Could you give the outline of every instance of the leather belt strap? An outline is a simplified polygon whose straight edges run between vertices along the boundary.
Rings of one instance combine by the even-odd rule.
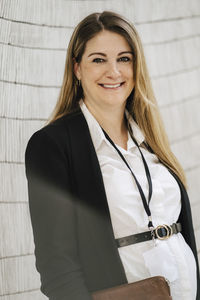
[[[116,239],[115,239],[117,246],[118,247],[122,247],[146,241],[151,240],[155,238],[156,239],[164,240],[169,238],[172,234],[176,234],[180,232],[181,232],[182,228],[181,223],[174,223],[171,225],[165,225],[167,224],[160,225],[155,228],[151,231],[148,231],[132,235]]]

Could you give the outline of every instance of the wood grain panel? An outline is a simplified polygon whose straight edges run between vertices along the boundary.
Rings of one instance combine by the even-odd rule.
[[[200,260],[200,228],[198,228],[195,233],[196,233],[196,242],[199,255],[199,262]]]
[[[153,79],[152,82],[158,102],[160,107],[164,107],[169,106],[174,104],[172,103],[180,103],[198,97],[200,97],[200,87],[199,83],[200,73],[200,67],[197,69],[193,69],[186,72],[182,71],[184,72],[177,74],[173,74],[170,76]]]
[[[1,16],[5,18],[17,21],[21,21],[29,23],[57,27],[73,27],[84,17],[90,13],[96,11],[100,11],[108,9],[112,9],[119,10],[120,8],[127,13],[131,10],[133,5],[130,5],[130,0],[120,1],[80,1],[68,1],[62,0],[58,1],[50,0],[42,0],[44,1],[37,0],[29,2],[25,0],[19,0],[17,6],[15,6],[15,10],[11,9],[8,9],[7,5],[6,0],[2,0],[0,8]],[[129,10],[125,9],[129,6]]]
[[[27,182],[25,176],[25,169],[23,164],[4,163],[0,163],[0,180],[1,184],[0,195],[0,205],[5,202],[7,203],[9,202],[14,204],[16,202],[27,202],[28,198],[27,186]]]
[[[8,20],[4,19],[0,19],[0,41],[3,43],[21,47],[37,48],[66,51],[69,40],[73,31],[73,28],[51,27],[27,24],[25,23],[18,23]],[[189,19],[182,19],[173,21],[159,22],[159,27],[157,23],[139,24],[136,23],[136,27],[144,44],[148,44],[163,43],[171,42],[175,40],[185,39],[200,34],[200,22],[199,18],[193,18]],[[134,22],[133,18],[132,20],[133,24]]]
[[[195,205],[192,205],[192,210],[193,222],[195,230],[196,232],[200,227],[200,220],[199,216],[200,208],[200,203],[196,203]]]
[[[20,48],[7,45],[1,45],[0,50],[1,61],[0,76],[0,80],[3,80],[28,84],[31,84],[41,86],[60,86],[61,84],[64,70],[65,58],[65,52],[56,50],[52,51],[48,50],[32,49]]]
[[[170,43],[176,40],[185,39],[195,36],[200,34],[200,21],[199,17],[194,18],[184,19],[179,19],[172,21],[173,20],[163,22],[163,20],[159,21],[161,22],[142,24],[137,24],[136,27],[139,33],[143,43],[144,44],[168,43]]]
[[[139,0],[141,1],[134,0],[134,18],[138,22],[148,22],[146,23],[155,22],[161,20],[163,21],[168,19],[172,20],[178,18],[189,17],[193,16],[198,15],[200,14],[200,5],[198,1],[194,0],[190,2],[186,0],[181,1],[181,6],[179,0],[169,1]]]
[[[13,22],[8,20],[0,19],[0,42],[21,47],[37,48],[66,51],[69,40],[73,30],[72,28],[67,28],[49,27],[34,25],[23,23],[19,23]]]
[[[178,103],[178,104],[165,107],[161,108],[161,111],[167,132],[169,136],[169,138],[172,143],[177,141],[178,140],[186,139],[194,134],[198,132],[200,133],[199,126],[199,118],[200,104],[199,97],[192,99],[188,101]]]
[[[11,162],[24,163],[24,158],[25,150],[28,140],[33,133],[44,125],[44,121],[33,121],[31,122],[20,120],[4,119],[0,119],[0,155],[0,161]]]
[[[150,45],[144,47],[145,52],[148,66],[152,77],[156,77],[169,75],[175,73],[183,72],[188,69],[198,68],[200,65],[200,59],[199,55],[200,47],[200,37],[199,36],[186,40],[179,40],[172,43],[166,44]]]
[[[0,261],[4,260],[4,257],[17,256],[23,255],[32,254],[34,250],[32,230],[30,220],[29,209],[27,203],[18,203],[14,204],[10,203],[0,203],[0,217],[1,223],[0,240],[4,242],[0,244]]]
[[[31,256],[25,256],[9,258],[1,259],[0,262],[0,268],[1,272],[0,281],[0,294],[1,296],[9,294],[12,294],[25,291],[28,290],[32,290],[37,289],[40,285],[39,275],[36,271],[35,266],[35,259],[33,255],[29,255]]]
[[[191,204],[194,205],[198,204],[199,203],[200,187],[199,181],[200,167],[200,163],[199,161],[199,165],[196,166],[196,168],[194,168],[186,172],[188,186],[188,190],[190,198]]]
[[[186,171],[192,169],[196,167],[196,165],[199,165],[200,161],[200,150],[199,152],[200,146],[200,134],[196,134],[196,135],[189,137],[188,138],[184,140],[178,141],[172,144],[171,149],[172,147],[172,150],[175,154],[179,160],[183,167]]]
[[[21,292],[16,294],[4,296],[0,296],[0,300],[45,300],[49,299],[38,290],[34,291],[29,290],[31,291],[23,292]]]
[[[142,0],[123,0],[118,1],[112,0],[102,1],[83,1],[79,0],[73,1],[74,0],[68,1],[62,0],[58,1],[50,0],[42,0],[44,1],[36,0],[34,1],[18,0],[17,5],[13,6],[7,4],[7,0],[1,0],[0,5],[0,16],[17,21],[30,22],[36,24],[52,26],[73,26],[85,15],[95,11],[109,10],[114,10],[120,12],[136,22],[154,22],[160,20],[189,17],[200,14],[200,6],[199,1],[193,0],[190,1],[186,0],[181,0],[181,6],[179,0],[173,0],[172,2],[166,1]]]
[[[16,118],[21,119],[36,119],[41,120],[49,118],[49,117],[55,106],[59,94],[60,88],[53,88],[35,87],[10,83],[0,82],[1,99],[0,112],[0,117]]]

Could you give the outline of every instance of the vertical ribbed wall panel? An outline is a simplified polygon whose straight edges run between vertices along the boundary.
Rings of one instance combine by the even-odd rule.
[[[0,198],[0,300],[42,300],[47,298],[39,292],[39,276],[35,269],[34,248],[27,201],[28,199],[26,181],[24,170],[24,153],[27,142],[33,132],[42,127],[52,110],[56,102],[62,80],[66,51],[70,36],[76,23],[88,14],[95,11],[114,10],[128,17],[136,26],[142,39],[152,81],[173,150],[183,165],[187,176],[198,248],[200,252],[200,219],[198,213],[200,209],[200,186],[199,182],[200,172],[200,121],[199,117],[200,105],[200,87],[199,83],[200,73],[200,2],[196,0],[176,0],[162,1],[158,0],[80,1],[50,0],[0,0],[0,7],[0,176],[1,181]]]

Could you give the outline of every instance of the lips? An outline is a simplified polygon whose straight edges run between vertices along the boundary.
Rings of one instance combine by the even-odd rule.
[[[120,82],[122,83],[110,84],[98,84],[104,88],[109,89],[116,89],[123,85],[125,82]]]

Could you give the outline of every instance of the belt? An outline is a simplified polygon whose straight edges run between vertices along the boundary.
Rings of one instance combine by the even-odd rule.
[[[155,239],[164,240],[168,239],[168,238],[174,234],[181,232],[182,228],[181,223],[174,223],[171,225],[165,225],[167,224],[160,225],[150,231],[148,231],[120,238],[116,239],[115,240],[118,247],[122,247],[146,241]]]

